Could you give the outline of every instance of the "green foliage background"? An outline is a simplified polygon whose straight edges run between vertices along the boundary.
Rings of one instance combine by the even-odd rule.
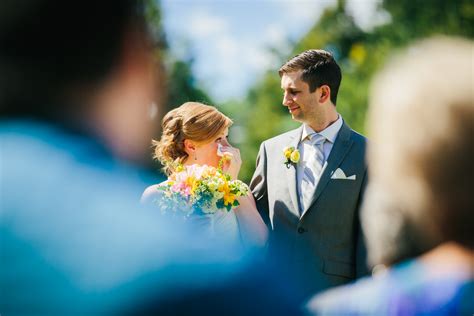
[[[192,73],[192,59],[185,61],[174,61],[166,68],[168,87],[168,100],[165,108],[168,110],[186,101],[203,101],[217,106],[226,114],[234,119],[235,124],[231,131],[230,142],[241,149],[243,164],[240,176],[247,184],[252,175],[259,146],[262,141],[294,128],[300,124],[292,121],[287,109],[282,105],[282,94],[277,70],[286,60],[302,51],[313,48],[322,48],[332,52],[342,68],[343,78],[338,97],[337,108],[347,123],[354,129],[364,134],[364,124],[367,107],[368,91],[372,77],[383,65],[393,52],[418,39],[438,34],[455,35],[470,38],[474,38],[474,2],[469,0],[383,0],[379,6],[379,10],[384,10],[390,15],[390,21],[369,31],[362,30],[355,23],[353,18],[346,9],[345,0],[339,0],[335,7],[327,9],[307,34],[296,43],[290,56],[281,56],[281,52],[274,52],[281,62],[262,76],[248,92],[243,100],[230,100],[222,104],[215,104],[206,92],[199,87]],[[159,25],[160,21],[155,18],[154,25]],[[160,51],[168,52],[165,45]],[[160,5],[154,2],[157,9]]]

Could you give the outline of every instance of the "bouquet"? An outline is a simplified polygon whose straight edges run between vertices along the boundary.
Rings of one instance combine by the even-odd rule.
[[[232,180],[230,176],[222,171],[220,168],[216,168],[205,165],[194,165],[190,166],[180,166],[174,174],[166,181],[159,186],[158,190],[162,191],[163,195],[162,199],[156,200],[163,212],[184,212],[186,216],[194,212],[205,214],[211,214],[220,211],[230,211],[239,205],[237,198],[248,194],[249,190],[248,186],[240,180]]]

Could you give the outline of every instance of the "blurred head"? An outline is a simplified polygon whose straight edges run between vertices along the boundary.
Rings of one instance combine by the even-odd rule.
[[[64,127],[90,133],[101,139],[116,153],[127,158],[132,158],[145,148],[155,125],[149,119],[148,110],[154,98],[154,80],[149,38],[146,31],[143,0],[96,1],[86,0],[72,3],[58,0],[32,0],[22,1],[4,0],[0,4],[0,119],[31,119],[45,121]]]
[[[192,163],[217,167],[221,157],[217,153],[218,145],[228,146],[227,138],[228,134],[228,129],[232,125],[232,121],[214,107],[196,102],[188,102],[175,109],[167,113],[163,119],[162,126],[162,135],[160,141],[154,141],[155,151],[155,158],[159,160],[164,166],[165,173],[170,174],[174,171],[174,165],[186,163]]]
[[[329,104],[335,107],[341,79],[341,72],[340,68],[330,53],[325,50],[312,50],[308,50],[294,57],[287,62],[280,68],[279,73],[284,94],[283,105],[287,106],[294,119],[301,122],[311,122],[314,118],[319,116],[322,110],[319,106]]]
[[[381,208],[398,211],[423,238],[424,243],[454,242],[474,250],[474,198],[471,181],[474,177],[472,161],[474,146],[474,116],[473,73],[472,69],[474,45],[472,41],[441,37],[424,41],[413,46],[393,60],[373,81],[371,94],[368,127],[372,141],[369,148],[370,181],[364,208],[364,218],[372,259],[376,259],[383,250],[383,245],[378,242],[377,227],[389,227],[393,223],[376,221]]]

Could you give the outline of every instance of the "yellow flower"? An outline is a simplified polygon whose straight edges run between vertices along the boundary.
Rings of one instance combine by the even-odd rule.
[[[224,176],[225,175],[220,174],[219,175],[216,179],[217,189],[219,192],[223,192],[225,186],[227,182]]]
[[[194,194],[194,193],[198,188],[200,184],[200,182],[199,181],[195,181],[193,184],[191,191],[191,194],[195,195]]]
[[[236,198],[237,197],[233,194],[228,193],[230,194],[225,194],[223,198],[224,198],[224,205],[233,205],[234,202]]]
[[[225,163],[228,162],[232,159],[230,154],[226,153],[224,153],[224,154],[221,159],[223,159],[221,160]]]
[[[223,197],[224,201],[224,205],[226,205],[226,206],[230,204],[231,205],[234,203],[235,199],[236,198],[234,194],[231,193],[230,188],[227,182],[226,181],[222,187],[223,190],[221,191],[224,193]]]
[[[185,170],[184,166],[180,164],[178,166],[177,164],[176,171],[177,172],[181,172]]]
[[[194,194],[194,192],[197,187],[197,179],[193,176],[189,176],[185,181],[185,185],[190,188],[191,188],[191,194]]]
[[[227,188],[228,190],[228,185],[226,181],[219,181],[218,190],[220,192],[225,192],[226,190]]]
[[[286,147],[285,146],[284,153],[285,158],[290,159],[291,155],[293,151],[292,148]]]
[[[300,156],[300,154],[298,150],[295,150],[291,153],[290,158],[291,162],[295,163],[295,164],[299,162]]]

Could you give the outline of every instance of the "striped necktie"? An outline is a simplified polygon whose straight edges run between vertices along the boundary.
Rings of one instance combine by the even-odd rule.
[[[315,133],[309,135],[309,140],[306,141],[312,145],[305,148],[303,160],[302,179],[300,195],[301,214],[309,207],[316,189],[324,164],[324,158],[323,145],[326,140],[325,136]]]

